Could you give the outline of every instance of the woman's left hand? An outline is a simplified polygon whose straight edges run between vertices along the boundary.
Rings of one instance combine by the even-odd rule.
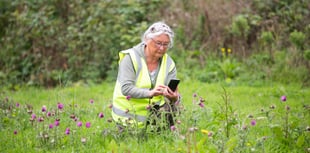
[[[174,92],[167,86],[166,87],[163,92],[163,95],[169,99],[174,102],[175,101],[177,101],[179,95],[178,90],[177,88]]]

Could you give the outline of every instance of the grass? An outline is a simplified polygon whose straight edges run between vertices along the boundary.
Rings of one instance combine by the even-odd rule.
[[[0,124],[1,140],[0,152],[306,152],[310,149],[310,133],[308,129],[310,125],[310,88],[301,89],[298,85],[286,85],[274,83],[255,86],[216,83],[208,84],[195,81],[192,82],[182,82],[179,87],[183,98],[184,110],[178,118],[181,124],[177,124],[175,130],[167,130],[160,133],[143,133],[141,129],[129,128],[120,133],[111,119],[109,104],[111,105],[114,83],[103,83],[98,85],[90,86],[79,84],[69,87],[59,87],[55,89],[29,88],[22,88],[17,91],[1,91],[1,117]],[[61,111],[56,107],[59,102],[65,106]],[[59,118],[60,125],[56,127],[53,122]],[[36,120],[30,121],[31,114],[36,114]],[[83,124],[80,128],[75,124],[80,120]],[[283,94],[288,98],[285,102],[281,101]],[[46,113],[41,110],[43,105],[48,109]],[[47,112],[52,112],[54,116],[46,117]],[[43,117],[45,121],[37,122],[38,117]],[[90,128],[85,127],[86,122],[91,122]],[[65,134],[66,128],[70,128],[70,134]],[[100,112],[104,114],[103,118],[97,117]],[[204,102],[204,107],[198,107],[200,102]],[[54,128],[48,128],[51,123]],[[33,113],[27,112],[32,108]],[[17,102],[20,106],[16,107]]]

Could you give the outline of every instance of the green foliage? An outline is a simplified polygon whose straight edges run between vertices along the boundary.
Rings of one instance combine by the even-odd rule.
[[[239,36],[246,37],[248,34],[250,30],[250,26],[247,19],[244,15],[240,15],[236,16],[233,20],[231,29],[231,33],[237,36]]]
[[[304,53],[304,58],[309,61],[310,61],[310,50],[306,50]]]
[[[167,22],[174,29],[176,36],[174,48],[168,51],[176,61],[180,78],[187,80],[197,79],[206,82],[213,82],[222,81],[228,78],[235,80],[249,80],[253,82],[253,78],[260,78],[264,81],[268,79],[282,80],[299,82],[301,78],[305,78],[309,58],[308,54],[310,29],[309,20],[309,9],[310,1],[298,0],[293,1],[285,0],[278,1],[262,0],[247,1],[243,0],[237,3],[223,0],[213,1],[198,0],[194,3],[174,0],[169,2],[160,0],[142,1],[138,0],[124,1],[117,0],[111,1],[94,0],[90,1],[78,0],[44,0],[40,1],[34,0],[21,1],[17,0],[5,1],[0,1],[0,81],[1,87],[5,86],[11,89],[17,90],[23,85],[41,85],[45,86],[68,85],[81,81],[91,84],[106,80],[110,81],[116,79],[118,51],[129,48],[140,42],[140,37],[144,31],[151,23],[159,20]],[[217,49],[224,47],[233,49],[230,60],[223,60],[223,56],[219,56]],[[278,56],[278,50],[284,50],[288,55],[281,61]],[[290,73],[289,70],[295,66],[299,73]],[[293,54],[295,47],[299,50],[300,55]],[[284,67],[285,72],[281,71],[281,67]],[[230,8],[243,8],[237,10]],[[249,62],[253,67],[247,66]],[[288,77],[280,79],[284,75]]]
[[[116,62],[118,57],[118,51],[128,48],[132,46],[140,41],[140,36],[148,25],[148,18],[157,13],[146,16],[147,12],[151,12],[161,5],[157,0],[147,2],[129,1],[96,1],[90,2],[78,0],[79,1],[61,1],[57,0],[33,1],[22,2],[13,0],[9,3],[5,1],[0,3],[8,3],[0,6],[3,13],[0,18],[2,23],[8,23],[1,25],[1,49],[0,64],[2,65],[0,69],[1,78],[1,84],[13,87],[15,84],[19,84],[24,82],[30,85],[38,85],[53,86],[61,82],[65,83],[75,82],[80,80],[96,82],[106,78],[110,70],[115,70],[116,65],[111,63]]]
[[[305,34],[301,32],[299,32],[295,30],[294,32],[290,33],[290,37],[289,37],[291,42],[299,49],[301,49],[305,46],[304,45],[306,38]]]
[[[184,81],[179,86],[182,93],[184,110],[177,117],[177,123],[174,130],[166,130],[159,132],[148,132],[141,135],[143,129],[127,128],[120,130],[118,125],[111,120],[111,111],[109,107],[113,89],[109,87],[114,83],[108,83],[92,86],[77,84],[73,87],[60,88],[45,90],[34,88],[26,88],[16,91],[2,91],[0,95],[0,132],[2,136],[0,140],[7,142],[0,144],[0,152],[254,152],[302,152],[309,147],[310,139],[310,119],[309,108],[310,88],[302,89],[297,85],[267,84],[259,87],[239,86],[227,86],[223,84],[210,84],[197,81]],[[50,124],[54,125],[55,120],[60,120],[60,125],[50,128]],[[60,110],[57,106],[59,102],[65,106]],[[87,128],[84,123],[90,122],[91,126]],[[82,127],[78,126],[77,121],[82,121]],[[101,118],[97,115],[101,112],[105,115]],[[65,134],[66,128],[70,128],[69,134]],[[42,106],[46,106],[46,112],[42,111]],[[36,114],[36,120],[32,119],[32,114]],[[287,100],[281,100],[284,94]],[[38,121],[39,117],[45,120]]]
[[[274,40],[274,38],[271,32],[269,31],[265,32],[262,32],[260,37],[263,44],[266,45],[271,44]]]

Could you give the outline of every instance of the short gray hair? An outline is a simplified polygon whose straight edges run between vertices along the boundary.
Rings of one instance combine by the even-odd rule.
[[[153,23],[144,33],[142,37],[142,39],[141,37],[143,43],[146,43],[146,40],[150,39],[162,34],[166,34],[168,35],[170,40],[170,44],[169,47],[172,47],[173,45],[174,32],[171,29],[168,25],[163,22],[155,22],[157,23]]]

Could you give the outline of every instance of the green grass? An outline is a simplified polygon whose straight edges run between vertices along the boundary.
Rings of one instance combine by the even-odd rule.
[[[176,125],[177,131],[166,130],[160,133],[147,133],[143,135],[142,129],[130,128],[120,134],[114,123],[108,122],[111,118],[109,106],[112,101],[114,83],[104,83],[93,86],[79,84],[69,87],[60,87],[53,89],[31,88],[22,88],[17,91],[2,91],[1,99],[0,142],[1,140],[0,152],[226,152],[303,152],[310,148],[310,132],[306,130],[310,125],[310,110],[302,106],[310,106],[310,88],[301,89],[298,85],[287,85],[272,83],[254,86],[219,83],[209,84],[193,81],[195,82],[182,82],[179,87],[185,110],[178,118],[182,123]],[[44,116],[44,122],[30,121],[31,115],[27,113],[29,105],[37,117]],[[55,116],[48,117],[40,111],[44,104],[49,111],[55,111]],[[77,127],[75,121],[69,117],[73,114],[77,116],[77,120],[84,122],[82,127]],[[60,126],[48,129],[49,124],[54,123],[55,119],[60,119]],[[200,97],[205,99],[205,107],[201,108],[197,105]],[[62,102],[64,106],[63,112],[58,114],[57,103]],[[283,94],[288,98],[284,103],[280,99]],[[91,128],[85,128],[85,122],[91,122]],[[104,118],[98,118],[99,111],[104,113]],[[256,120],[256,125],[251,127],[251,120]],[[66,135],[64,130],[69,127],[70,134]],[[20,108],[15,106],[16,102],[20,103]],[[228,96],[226,102],[224,88]],[[193,94],[197,94],[199,96],[194,99]],[[272,104],[276,109],[269,109]],[[200,130],[208,130],[208,134]],[[48,138],[44,138],[44,134],[48,134]],[[93,105],[88,101],[94,100]],[[247,118],[250,114],[254,118]],[[18,134],[13,134],[15,129]],[[84,144],[81,139],[86,140]],[[5,102],[6,97],[9,102]],[[290,110],[285,109],[289,106]]]

